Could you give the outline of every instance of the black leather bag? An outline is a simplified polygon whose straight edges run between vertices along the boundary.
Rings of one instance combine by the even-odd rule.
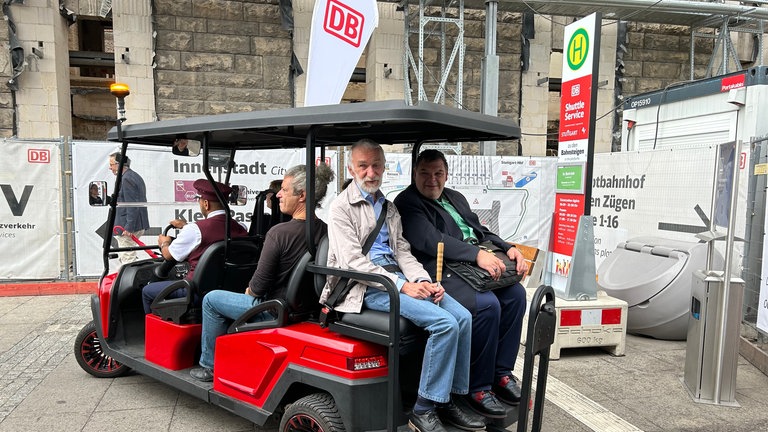
[[[504,262],[506,269],[498,280],[494,280],[489,272],[477,266],[475,262],[455,261],[445,261],[445,266],[479,292],[484,292],[499,288],[513,285],[521,281],[523,275],[516,272],[516,260],[510,260],[506,253],[500,248],[488,240],[477,245],[482,249],[494,254]]]

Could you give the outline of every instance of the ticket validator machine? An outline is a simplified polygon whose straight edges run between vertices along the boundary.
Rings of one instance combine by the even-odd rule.
[[[730,142],[719,146],[715,166],[716,178],[710,230],[696,235],[702,240],[706,241],[709,247],[709,262],[706,270],[693,272],[692,281],[685,367],[683,383],[695,402],[733,406],[739,406],[735,399],[736,389],[736,375],[738,362],[741,316],[744,288],[744,280],[732,276],[732,263],[739,167],[740,142]],[[713,268],[712,258],[715,254],[715,243],[725,241],[724,269]],[[718,231],[720,227],[726,227],[726,231]]]

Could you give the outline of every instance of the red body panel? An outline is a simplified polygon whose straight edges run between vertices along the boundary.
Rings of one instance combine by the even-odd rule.
[[[271,390],[279,380],[284,370],[291,364],[307,367],[317,371],[331,374],[337,377],[353,380],[387,376],[387,366],[353,372],[347,368],[347,359],[371,356],[382,356],[386,359],[387,352],[385,347],[368,342],[351,339],[322,328],[317,323],[300,323],[286,327],[247,332],[222,336],[218,338],[216,344],[214,390],[262,408]]]
[[[102,331],[103,338],[108,338],[109,334],[109,310],[111,301],[111,290],[118,273],[107,274],[100,282],[99,291],[98,293]]]
[[[200,345],[202,328],[202,324],[176,324],[170,321],[164,321],[156,315],[148,314],[145,319],[146,326],[145,337],[145,354],[146,360],[172,370],[178,370],[193,367],[197,362],[196,354]]]

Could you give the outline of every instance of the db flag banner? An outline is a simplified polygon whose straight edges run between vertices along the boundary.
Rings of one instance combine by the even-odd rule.
[[[310,40],[304,106],[339,104],[356,65],[373,31],[378,26],[378,12],[375,0],[317,0],[314,7]]]

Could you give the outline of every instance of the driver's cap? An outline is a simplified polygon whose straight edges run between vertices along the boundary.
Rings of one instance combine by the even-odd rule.
[[[192,184],[197,191],[199,196],[204,199],[209,200],[217,200],[217,197],[213,187],[212,183],[206,179],[198,179]],[[232,189],[228,186],[218,182],[214,182],[216,186],[225,198],[230,194]]]

